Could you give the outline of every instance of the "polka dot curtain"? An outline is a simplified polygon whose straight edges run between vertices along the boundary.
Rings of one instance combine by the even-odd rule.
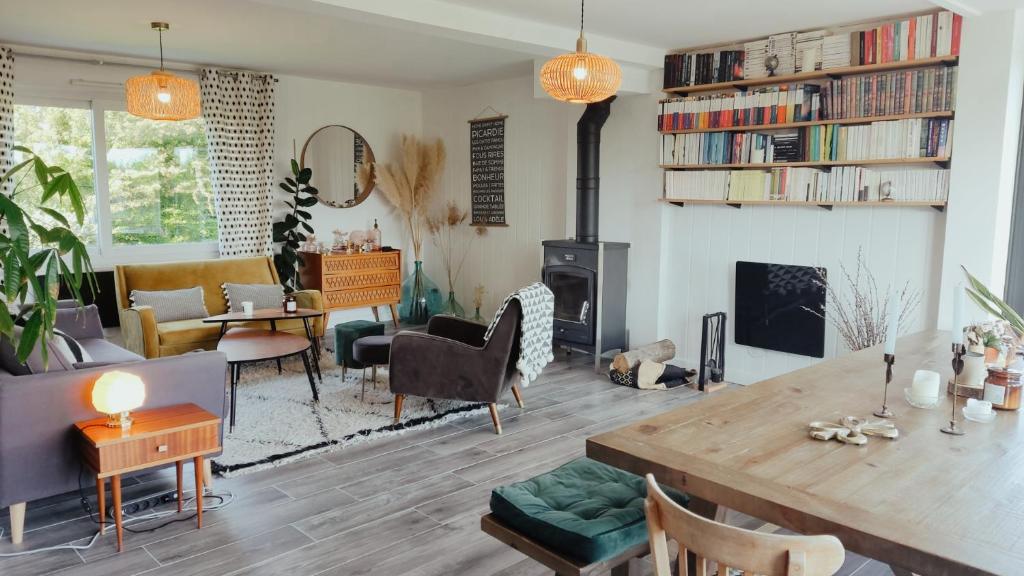
[[[201,70],[200,88],[218,225],[219,249],[221,257],[235,257],[269,255],[271,251],[271,203],[274,186],[274,154],[275,80],[272,75],[247,72],[222,71],[210,68]]]
[[[14,52],[10,49],[0,45],[0,175],[6,173],[14,164],[13,152],[14,136]],[[10,195],[10,182],[4,182],[0,191],[5,195]]]

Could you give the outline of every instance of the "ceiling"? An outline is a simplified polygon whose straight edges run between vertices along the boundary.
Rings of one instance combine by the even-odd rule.
[[[165,36],[165,54],[169,61],[252,69],[277,73],[415,88],[453,86],[530,73],[534,59],[571,49],[578,29],[579,7],[577,0],[174,0],[39,0],[20,2],[4,0],[0,20],[0,42],[87,52],[105,56],[156,57],[156,34],[149,29],[149,21],[164,20],[172,24]],[[712,3],[674,0],[590,0],[586,6],[587,33],[592,50],[611,56],[627,66],[654,69],[667,49],[749,38],[772,32],[816,27],[932,8],[930,0],[788,0],[782,10],[779,4],[757,0],[718,0]],[[947,6],[1010,5],[1016,0],[934,0]]]

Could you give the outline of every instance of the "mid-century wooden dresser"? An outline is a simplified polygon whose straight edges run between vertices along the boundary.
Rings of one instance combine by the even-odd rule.
[[[321,290],[325,311],[368,307],[372,309],[375,318],[379,319],[378,306],[390,306],[394,326],[398,327],[398,315],[397,306],[400,300],[401,286],[401,251],[396,250],[349,254],[341,253],[322,254],[316,253],[301,253],[303,264],[300,268],[300,278],[303,288]]]

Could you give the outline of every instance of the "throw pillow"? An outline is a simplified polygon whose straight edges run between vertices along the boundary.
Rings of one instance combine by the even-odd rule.
[[[93,360],[90,354],[73,337],[58,329],[54,329],[54,336],[63,339],[68,353],[70,354],[72,363],[92,362]]]
[[[228,306],[230,312],[242,312],[242,302],[251,301],[255,310],[280,308],[284,295],[284,288],[278,284],[244,284],[224,283],[222,286]]]
[[[197,286],[192,288],[174,290],[154,291],[132,290],[130,300],[133,306],[149,306],[153,309],[155,318],[158,323],[191,319],[204,318],[209,316],[205,303],[203,289]]]
[[[39,345],[31,353],[24,364],[19,363],[16,356],[16,349],[13,342],[6,338],[0,339],[0,366],[10,374],[18,376],[32,374],[38,374],[55,371],[63,371],[72,370],[76,361],[74,354],[66,339],[55,332],[55,336],[46,342],[48,357],[48,364],[44,365]],[[14,326],[15,342],[21,339],[22,326]]]

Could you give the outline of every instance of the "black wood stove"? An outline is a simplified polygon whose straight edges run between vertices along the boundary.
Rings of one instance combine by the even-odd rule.
[[[554,323],[554,344],[593,353],[596,370],[600,371],[600,357],[606,351],[627,349],[626,312],[626,279],[628,268],[628,243],[602,242],[598,240],[600,132],[609,115],[614,96],[604,101],[588,105],[577,124],[578,162],[577,174],[576,239],[543,241],[544,253],[543,282],[553,291],[555,300]]]

